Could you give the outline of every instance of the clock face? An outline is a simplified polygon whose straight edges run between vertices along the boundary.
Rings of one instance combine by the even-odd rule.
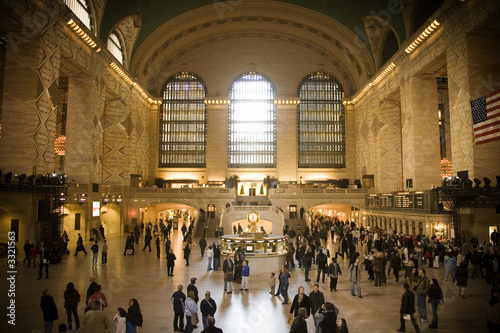
[[[251,222],[256,222],[258,218],[257,214],[253,213],[250,213],[248,217],[248,220]]]

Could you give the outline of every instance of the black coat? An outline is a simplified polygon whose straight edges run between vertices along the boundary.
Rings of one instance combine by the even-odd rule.
[[[131,323],[134,327],[138,326],[141,327],[143,322],[143,319],[141,311],[138,306],[130,306],[128,310],[126,317],[127,318],[126,320]]]
[[[306,333],[308,332],[307,328],[307,324],[304,318],[298,317],[296,317],[293,322],[290,331],[290,333]]]
[[[167,256],[167,266],[170,267],[174,267],[175,265],[175,263],[176,257],[174,253],[168,253]]]
[[[181,291],[176,291],[172,296],[172,301],[175,313],[184,313],[184,309],[186,300],[186,298],[185,294]]]
[[[58,311],[56,305],[52,296],[42,296],[41,298],[40,305],[43,313],[43,317],[44,321],[53,321],[58,319]]]
[[[400,313],[403,314],[411,314],[415,313],[415,297],[412,291],[408,290],[406,290],[403,294],[402,299]]]
[[[322,311],[323,316],[324,316],[322,321],[319,324],[322,333],[334,333],[338,330],[336,330],[337,326],[336,322],[337,320],[337,316],[334,310],[331,311],[323,312]]]
[[[296,294],[294,298],[290,309],[290,313],[293,313],[296,318],[298,315],[298,309],[302,307],[306,308],[307,310],[307,316],[311,315],[310,314],[310,303],[309,298],[308,296],[304,294],[301,302],[300,303],[298,302],[299,294]]]

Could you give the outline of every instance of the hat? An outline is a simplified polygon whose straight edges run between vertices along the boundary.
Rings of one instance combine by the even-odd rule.
[[[193,277],[191,279],[191,284],[194,284],[196,282],[197,278]]]

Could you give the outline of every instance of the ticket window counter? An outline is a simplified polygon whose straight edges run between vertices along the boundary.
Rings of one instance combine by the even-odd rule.
[[[253,240],[244,239],[244,237],[240,237],[239,239],[231,239],[229,236],[237,236],[235,235],[229,235],[226,237],[222,237],[221,242],[221,253],[234,253],[240,246],[244,253],[251,255],[254,254],[256,255],[263,254],[273,255],[271,254],[285,254],[287,250],[285,239],[284,237],[280,237],[275,239],[265,239]]]

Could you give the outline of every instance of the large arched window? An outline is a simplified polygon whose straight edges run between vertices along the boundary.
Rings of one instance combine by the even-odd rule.
[[[111,54],[122,64],[124,64],[124,60],[123,49],[121,41],[116,31],[113,31],[110,35],[107,42],[107,47]]]
[[[160,110],[160,128],[159,167],[206,167],[206,107],[204,100],[206,93],[205,85],[201,79],[192,73],[182,72],[171,76],[166,82],[162,91],[163,101]]]
[[[78,18],[89,30],[92,30],[91,23],[90,9],[86,0],[64,0],[64,2]]]
[[[263,75],[252,72],[240,76],[232,83],[229,95],[231,99],[229,110],[228,153],[228,168],[276,168],[276,117],[274,100],[275,94],[274,87],[270,80]]]
[[[341,85],[334,77],[329,74],[322,72],[316,72],[309,75],[301,82],[298,92],[301,101],[298,107],[298,168],[345,168],[345,124],[344,109],[342,104],[343,92]]]

